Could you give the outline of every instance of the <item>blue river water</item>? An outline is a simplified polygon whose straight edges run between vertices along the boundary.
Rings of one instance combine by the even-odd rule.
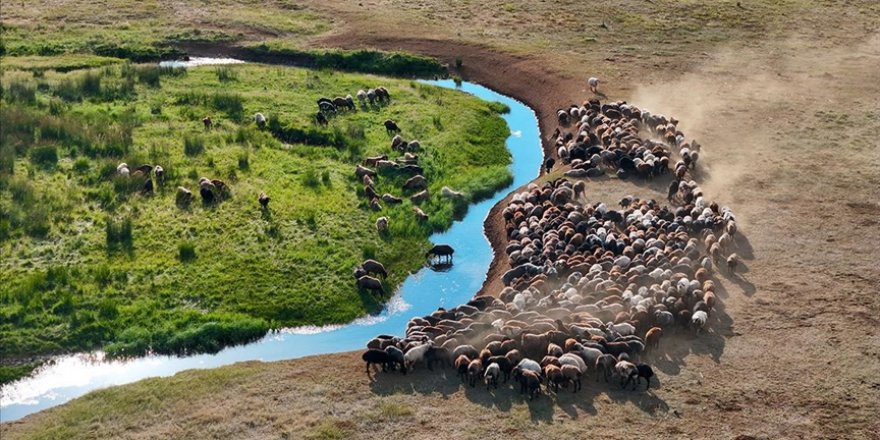
[[[183,370],[216,367],[249,360],[270,361],[289,359],[312,355],[361,349],[369,339],[379,334],[403,334],[406,323],[411,317],[425,315],[441,307],[450,307],[468,301],[482,285],[493,256],[492,250],[483,230],[483,223],[490,209],[513,189],[529,182],[537,176],[542,160],[538,122],[534,111],[522,103],[476,84],[466,83],[456,86],[452,80],[422,82],[446,88],[456,88],[486,100],[502,102],[510,107],[510,113],[502,115],[512,132],[505,143],[512,154],[513,183],[490,198],[470,207],[465,217],[446,231],[431,236],[431,242],[450,244],[455,250],[454,264],[450,270],[438,273],[426,267],[407,278],[383,312],[377,315],[360,318],[348,324],[336,326],[291,328],[273,332],[253,343],[226,348],[218,353],[187,356],[148,356],[126,360],[105,360],[102,352],[61,356],[29,377],[5,386],[0,391],[0,421],[12,421],[44,409],[61,404],[99,388],[133,382],[147,377],[170,376]]]

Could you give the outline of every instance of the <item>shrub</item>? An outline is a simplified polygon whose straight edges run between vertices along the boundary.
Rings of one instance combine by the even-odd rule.
[[[218,79],[221,82],[237,81],[238,77],[237,76],[237,72],[231,68],[227,66],[220,66],[215,69]]]
[[[321,177],[322,183],[326,186],[331,186],[331,178],[329,170],[324,170],[322,173]]]
[[[216,93],[210,97],[210,105],[215,109],[226,112],[230,118],[237,121],[242,121],[244,112],[243,100],[241,96],[236,94]]]
[[[144,66],[140,66],[136,69],[138,80],[139,81],[150,87],[157,88],[161,87],[161,82],[160,78],[162,71],[159,66],[151,65],[146,65]]]
[[[201,136],[195,135],[184,135],[184,153],[188,156],[194,156],[200,154],[204,152],[204,140]]]
[[[19,103],[32,105],[36,103],[36,88],[30,84],[23,81],[14,80],[10,82],[8,89],[3,90],[3,96],[8,102],[15,103]]]
[[[314,169],[310,168],[311,169],[306,170],[302,177],[302,184],[307,187],[316,188],[320,185],[320,182],[317,173]]]
[[[249,169],[249,156],[248,152],[245,151],[238,156],[238,168],[241,170],[245,170]]]
[[[425,77],[446,76],[447,68],[437,60],[430,57],[397,52],[389,52],[370,50],[356,50],[352,51],[334,50],[304,50],[274,46],[263,43],[246,49],[257,59],[271,60],[275,58],[282,58],[286,61],[312,68],[353,71],[399,76],[414,77]]]
[[[106,243],[108,250],[115,250],[120,248],[127,249],[131,249],[133,244],[132,229],[132,223],[131,219],[127,217],[121,220],[115,220],[108,217],[106,223],[105,229],[106,235]]]
[[[194,243],[190,241],[186,241],[179,244],[178,243],[179,260],[182,262],[188,262],[192,261],[196,259],[196,254],[195,250]]]
[[[88,159],[81,157],[75,160],[73,166],[73,170],[79,174],[83,174],[89,171],[90,167],[90,163]]]
[[[52,168],[57,164],[58,156],[57,147],[53,145],[44,145],[35,147],[30,150],[30,158],[33,163],[44,168]]]

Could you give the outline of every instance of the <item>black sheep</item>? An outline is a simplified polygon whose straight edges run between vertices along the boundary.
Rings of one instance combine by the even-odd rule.
[[[650,388],[650,381],[654,374],[654,373],[650,366],[646,364],[638,364],[635,371],[634,371],[629,375],[625,384],[624,385],[624,389],[628,385],[631,380],[635,377],[635,381],[633,391],[637,388],[640,383],[641,378],[645,378],[647,383],[646,390]]]
[[[362,360],[366,362],[366,371],[369,376],[370,370],[370,366],[374,364],[381,364],[383,372],[387,372],[389,364],[393,363],[393,358],[389,354],[382,350],[374,349],[368,349],[362,356]]]

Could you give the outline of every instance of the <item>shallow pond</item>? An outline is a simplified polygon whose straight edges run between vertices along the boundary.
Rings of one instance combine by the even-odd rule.
[[[448,231],[431,235],[431,242],[450,244],[455,250],[454,264],[448,271],[438,272],[425,268],[407,278],[381,314],[365,317],[341,326],[291,328],[271,333],[254,343],[227,348],[217,353],[182,357],[170,356],[149,356],[125,360],[104,360],[103,353],[78,354],[60,357],[31,376],[3,387],[0,393],[0,421],[10,421],[65,402],[99,388],[133,382],[148,377],[169,376],[186,369],[216,367],[249,360],[273,361],[326,353],[349,351],[363,348],[368,340],[379,334],[404,334],[406,322],[412,317],[428,314],[440,307],[451,307],[468,301],[482,285],[493,256],[491,248],[483,233],[483,223],[490,209],[513,189],[529,182],[537,176],[542,159],[537,117],[531,109],[522,103],[476,84],[465,83],[457,87],[452,80],[423,82],[447,88],[457,88],[486,100],[501,102],[509,106],[510,112],[502,116],[512,131],[506,143],[512,155],[513,183],[490,198],[471,206],[465,218],[453,224]],[[174,64],[182,66],[215,64],[229,64],[213,59],[191,59],[189,64]]]

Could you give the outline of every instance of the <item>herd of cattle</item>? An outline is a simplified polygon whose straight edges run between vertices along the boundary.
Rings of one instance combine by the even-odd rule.
[[[602,105],[597,99],[558,112],[560,127],[554,135],[559,159],[569,167],[560,178],[540,184],[532,183],[524,191],[514,194],[503,213],[507,242],[504,249],[511,267],[501,278],[505,287],[492,295],[478,296],[463,305],[409,320],[405,336],[381,335],[369,341],[363,357],[369,374],[372,365],[381,365],[383,371],[410,371],[422,364],[431,371],[435,365],[452,366],[471,387],[481,380],[490,388],[513,378],[532,399],[540,393],[542,385],[553,390],[569,386],[577,392],[585,375],[595,374],[596,380],[614,378],[623,386],[646,379],[648,388],[654,371],[642,361],[645,353],[658,348],[662,335],[677,331],[703,332],[718,302],[712,268],[723,267],[732,274],[737,267],[734,238],[738,228],[732,210],[706,201],[697,183],[686,178],[698,159],[699,143],[686,142],[674,119],[652,114],[622,102]],[[673,206],[626,196],[615,206],[586,202],[587,181],[580,178],[600,175],[611,169],[620,179],[632,176],[652,177],[667,173],[672,168],[675,174],[667,196]],[[544,165],[549,172],[556,164],[551,157]],[[675,166],[669,167],[674,154],[679,158]]]

